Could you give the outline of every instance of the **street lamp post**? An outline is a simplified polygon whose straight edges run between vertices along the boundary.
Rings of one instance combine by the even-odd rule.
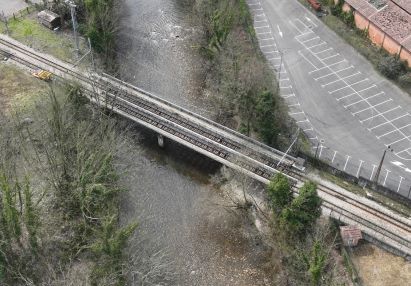
[[[374,178],[374,184],[377,185],[378,183],[378,181],[380,174],[382,168],[383,162],[384,161],[387,150],[391,151],[391,152],[394,150],[389,147],[391,146],[388,146],[387,149],[384,150],[383,155],[381,159],[380,163],[377,169],[377,171]]]
[[[66,0],[65,2],[69,5],[70,9],[71,16],[72,20],[73,29],[76,52],[77,56],[79,56],[79,43],[77,33],[77,25],[75,11],[76,6],[72,1]]]

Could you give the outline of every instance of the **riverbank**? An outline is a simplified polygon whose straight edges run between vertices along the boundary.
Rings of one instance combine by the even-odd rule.
[[[0,100],[2,104],[0,111],[0,222],[0,285],[61,285],[65,284],[86,285],[123,285],[123,249],[128,238],[136,228],[135,221],[120,228],[117,221],[118,215],[119,194],[123,187],[118,184],[118,174],[114,164],[118,148],[126,140],[118,130],[118,123],[93,108],[81,95],[78,89],[56,80],[46,83],[32,76],[28,68],[18,67],[10,60],[0,63]]]
[[[158,148],[155,135],[138,128],[132,130],[139,134],[134,144],[141,151],[133,155],[127,154],[122,161],[127,165],[136,163],[135,172],[131,173],[125,181],[130,191],[123,201],[122,216],[125,222],[136,217],[140,222],[139,230],[130,246],[130,253],[158,253],[153,260],[145,260],[136,254],[135,261],[145,261],[146,265],[160,265],[161,269],[167,268],[163,277],[160,273],[153,283],[163,283],[169,285],[271,285],[272,281],[266,267],[269,254],[247,213],[237,208],[221,189],[209,180],[221,166],[205,157],[167,140],[165,149]],[[198,54],[198,42],[201,37],[201,28],[191,21],[190,10],[180,1],[168,1],[164,0],[148,1],[125,1],[123,23],[120,30],[118,58],[120,62],[120,73],[122,78],[165,99],[210,118],[215,118],[215,113],[207,96],[202,93],[203,81],[205,74],[203,58]],[[130,279],[132,285],[137,285],[145,269],[139,270],[137,266]]]

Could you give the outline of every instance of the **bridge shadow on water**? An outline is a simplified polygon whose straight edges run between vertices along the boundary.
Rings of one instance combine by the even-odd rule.
[[[121,120],[136,137],[136,144],[138,144],[142,147],[144,155],[160,164],[170,165],[178,172],[191,177],[205,184],[209,183],[209,178],[218,172],[222,165],[222,164],[206,156],[168,138],[164,137],[164,147],[160,147],[158,144],[157,133],[150,129],[115,115],[114,116],[119,120]]]

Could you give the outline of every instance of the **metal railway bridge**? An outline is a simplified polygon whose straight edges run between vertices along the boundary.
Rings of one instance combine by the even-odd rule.
[[[44,69],[66,80],[77,82],[82,88],[85,95],[91,100],[97,104],[144,126],[163,136],[186,146],[227,166],[242,172],[251,177],[266,184],[275,173],[282,172],[294,183],[294,191],[298,193],[298,188],[308,179],[303,171],[303,167],[298,165],[298,160],[292,157],[203,117],[175,105],[147,92],[111,76],[106,74],[101,75],[85,72],[66,63],[44,54],[39,53],[4,35],[0,34],[0,53],[13,61],[32,69]],[[411,220],[392,212],[365,198],[359,197],[341,188],[323,183],[318,183],[318,193],[323,201],[323,212],[347,224],[355,224],[360,227],[366,238],[380,242],[394,252],[411,259]]]

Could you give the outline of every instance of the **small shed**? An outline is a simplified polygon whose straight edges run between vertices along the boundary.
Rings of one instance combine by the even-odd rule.
[[[60,20],[60,16],[53,12],[48,10],[44,10],[40,12],[37,15],[38,18],[40,23],[52,30],[53,30],[60,26],[61,21]]]
[[[362,239],[362,233],[360,229],[356,226],[355,226],[349,225],[351,226],[341,226],[340,228],[340,232],[343,242],[344,245],[347,246],[351,247],[353,246],[357,246],[359,240]]]

